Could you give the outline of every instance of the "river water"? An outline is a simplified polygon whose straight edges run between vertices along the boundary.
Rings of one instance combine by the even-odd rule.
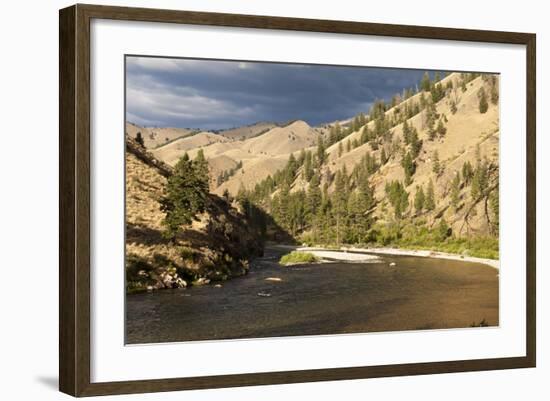
[[[482,264],[430,258],[395,256],[383,256],[379,261],[367,263],[339,262],[287,267],[278,266],[280,251],[266,250],[265,257],[254,261],[248,275],[222,283],[222,287],[205,286],[126,295],[126,344],[308,335],[469,327],[484,320],[492,327],[499,324],[499,303],[498,270]],[[267,278],[277,278],[282,281],[271,281]]]

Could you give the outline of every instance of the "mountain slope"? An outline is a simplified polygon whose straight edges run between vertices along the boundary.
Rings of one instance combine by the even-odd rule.
[[[305,161],[297,167],[289,164],[279,171],[277,180],[260,182],[248,195],[252,201],[264,208],[293,235],[315,243],[359,243],[374,242],[399,246],[427,246],[433,249],[457,244],[458,250],[478,246],[470,240],[481,237],[479,253],[487,251],[488,258],[498,255],[499,121],[498,92],[498,76],[454,73],[437,82],[431,82],[430,90],[407,96],[405,100],[397,100],[392,108],[383,103],[375,105],[364,125],[349,124],[343,135],[324,150],[321,162],[319,148],[306,149],[307,158],[314,161],[307,167]],[[333,130],[330,126],[323,136],[326,143]],[[318,184],[314,184],[313,175],[319,178]]]
[[[164,145],[176,139],[186,137],[192,135],[197,132],[196,130],[184,128],[168,128],[142,127],[132,123],[126,122],[126,134],[133,139],[135,139],[138,132],[141,132],[145,147],[151,149]]]
[[[199,149],[203,152],[209,163],[210,171],[211,190],[220,195],[227,189],[231,195],[236,195],[241,186],[249,190],[257,183],[284,167],[291,153],[295,153],[315,145],[319,137],[319,133],[303,121],[298,120],[290,123],[285,126],[275,126],[260,134],[243,140],[231,140],[221,134],[205,133],[200,133],[187,138],[179,139],[169,144],[153,150],[153,154],[158,158],[173,166],[185,152],[193,159],[197,156]],[[220,178],[224,175],[228,178],[224,181]]]
[[[464,221],[465,208],[472,202],[468,199],[467,185],[459,191],[464,208],[455,212],[450,206],[450,186],[456,173],[460,173],[465,162],[476,164],[476,150],[479,145],[479,156],[496,167],[495,179],[498,178],[498,156],[499,116],[498,106],[491,105],[486,113],[479,113],[479,100],[477,94],[481,88],[487,86],[480,76],[469,83],[465,92],[459,89],[458,96],[460,100],[455,113],[451,112],[451,99],[455,94],[449,93],[435,105],[437,113],[447,119],[445,135],[434,140],[429,139],[425,110],[407,120],[408,124],[418,130],[418,136],[422,143],[421,151],[415,161],[416,167],[412,182],[406,188],[412,198],[417,188],[421,186],[425,189],[431,179],[433,183],[436,197],[440,207],[431,213],[426,213],[422,216],[432,223],[444,217],[458,235],[465,235],[474,232],[481,234],[490,234],[490,228],[486,221],[486,210],[477,210],[476,217],[470,217],[467,225]],[[379,160],[382,148],[388,149],[387,153],[391,155],[388,162],[372,175],[371,180],[376,198],[383,201],[386,195],[385,190],[386,183],[396,180],[403,182],[405,178],[404,170],[401,164],[402,156],[399,152],[404,148],[403,124],[398,124],[391,132],[391,140],[377,142],[377,150],[373,149],[372,142],[366,143],[338,157],[338,142],[327,149],[330,161],[328,168],[332,174],[345,167],[350,173],[367,152]],[[433,155],[437,151],[440,165],[444,166],[439,174],[433,173],[434,164]],[[459,81],[459,74],[452,74],[441,82],[445,85],[449,80]],[[359,138],[359,131],[340,141],[344,143]],[[393,146],[400,147],[399,151],[390,151]],[[435,219],[441,212],[444,207],[446,211]],[[410,101],[419,100],[420,95]],[[393,113],[391,109],[385,115]],[[486,207],[480,204],[477,208]],[[372,129],[372,121],[368,126]],[[329,188],[334,189],[334,183]]]
[[[216,134],[209,132],[201,132],[190,136],[177,139],[167,144],[152,150],[153,155],[157,158],[171,165],[174,165],[184,153],[188,152],[189,150],[207,146],[216,143],[221,143],[229,141],[228,139]]]
[[[183,287],[196,283],[202,283],[212,280],[223,280],[246,273],[248,269],[248,260],[263,251],[260,237],[244,215],[220,197],[212,194],[208,196],[206,210],[192,226],[185,228],[173,243],[163,237],[163,221],[165,216],[160,207],[160,199],[164,194],[167,178],[171,173],[171,168],[156,160],[133,140],[128,138],[126,156],[126,271],[128,292],[153,289]]]
[[[232,140],[238,140],[242,141],[260,135],[277,126],[277,124],[269,122],[258,122],[258,123],[219,131],[218,134]]]

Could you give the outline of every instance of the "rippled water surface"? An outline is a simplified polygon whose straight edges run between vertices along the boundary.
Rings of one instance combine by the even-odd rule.
[[[265,257],[255,261],[248,275],[222,283],[222,287],[206,286],[128,295],[126,303],[126,340],[128,344],[204,340],[289,336],[468,327],[485,319],[491,326],[498,325],[499,310],[498,270],[485,265],[458,261],[412,257],[383,257],[375,263],[340,262],[290,267],[280,267],[277,262],[280,254],[273,250],[267,251]],[[282,281],[266,281],[275,277]]]

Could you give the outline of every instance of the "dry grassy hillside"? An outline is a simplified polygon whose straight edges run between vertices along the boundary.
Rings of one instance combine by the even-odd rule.
[[[231,195],[236,195],[241,188],[249,190],[253,189],[256,183],[261,181],[270,175],[272,175],[278,170],[282,169],[286,165],[289,155],[287,154],[277,156],[267,157],[260,156],[245,161],[242,168],[236,171],[230,179],[214,189],[215,194],[222,195],[226,189]]]
[[[228,139],[216,134],[209,132],[201,132],[191,136],[175,140],[168,144],[157,148],[152,151],[153,155],[157,158],[171,165],[175,165],[176,163],[182,155],[190,150],[208,146],[215,143],[221,143],[229,141]]]
[[[474,232],[481,234],[489,234],[484,202],[477,204],[473,213],[464,221],[472,201],[468,199],[468,187],[461,188],[460,195],[462,206],[457,212],[451,207],[450,186],[456,172],[460,174],[465,161],[475,165],[477,156],[487,160],[498,168],[499,118],[498,105],[490,105],[486,113],[480,113],[479,106],[478,91],[486,85],[480,76],[467,85],[464,93],[458,86],[459,74],[452,74],[442,80],[443,86],[452,79],[455,83],[455,89],[449,90],[446,96],[436,104],[437,113],[447,120],[445,124],[446,134],[433,140],[429,139],[425,110],[409,119],[408,123],[418,130],[418,136],[422,143],[422,148],[416,160],[416,171],[413,176],[412,183],[406,187],[412,201],[417,187],[421,186],[425,189],[431,179],[433,181],[438,207],[434,212],[423,215],[432,225],[443,216],[457,235],[465,235]],[[389,156],[388,162],[372,175],[371,180],[375,193],[375,197],[382,203],[377,215],[382,219],[387,214],[381,210],[387,206],[385,190],[386,183],[396,180],[403,182],[405,178],[404,170],[401,164],[404,141],[402,123],[391,130],[391,139],[377,141],[377,150],[373,149],[371,141],[340,155],[338,151],[339,143],[335,143],[327,149],[329,161],[325,169],[324,177],[334,176],[335,172],[345,167],[350,173],[368,152],[379,161],[383,147]],[[434,173],[434,152],[438,153],[439,162],[442,166],[442,170],[439,174]],[[346,145],[348,141],[357,140],[361,134],[360,130],[339,141]],[[451,110],[451,98],[458,102],[455,114]],[[421,93],[409,98],[409,102],[419,101]],[[387,116],[394,114],[397,108],[393,108],[385,112]],[[302,186],[297,185],[294,190],[305,189],[302,182]],[[329,192],[334,189],[334,183],[330,182]],[[369,122],[368,127],[372,130],[374,122]],[[475,156],[478,148],[480,155]],[[499,179],[497,170],[495,179]],[[322,184],[328,181],[324,179]]]
[[[150,127],[142,127],[132,123],[126,122],[126,134],[133,139],[135,139],[138,132],[142,133],[141,134],[146,148],[151,149],[164,145],[179,138],[183,138],[194,134],[197,130],[182,128],[168,128],[164,127],[160,128]]]
[[[303,121],[295,121],[285,126],[276,126],[258,135],[242,140],[230,140],[221,134],[203,133],[197,134],[192,137],[181,139],[154,150],[154,156],[173,166],[185,152],[193,159],[197,156],[198,151],[202,150],[209,163],[211,183],[211,189],[217,194],[221,194],[227,189],[231,195],[236,195],[241,186],[249,190],[257,183],[284,167],[291,153],[296,153],[315,144],[319,136],[318,132]],[[218,178],[225,172],[230,176],[227,181],[223,182]],[[240,162],[243,166],[235,169]]]
[[[136,291],[151,289],[185,287],[192,284],[201,284],[213,280],[222,280],[247,273],[248,267],[248,260],[255,255],[261,254],[262,248],[258,235],[253,230],[244,215],[224,200],[214,195],[210,195],[207,202],[206,212],[199,216],[199,220],[179,234],[174,243],[163,238],[163,222],[165,215],[161,210],[159,201],[164,194],[167,178],[171,172],[170,168],[157,161],[132,140],[128,140],[126,156],[126,270],[128,291]]]
[[[284,127],[276,127],[270,130],[266,133],[258,137],[253,138],[243,143],[243,148],[250,153],[257,155],[272,156],[287,154],[315,145],[317,138],[319,134],[304,121],[296,121]]]
[[[273,128],[277,126],[277,124],[269,122],[259,122],[254,124],[219,131],[218,134],[232,140],[238,140],[242,141],[262,134]]]

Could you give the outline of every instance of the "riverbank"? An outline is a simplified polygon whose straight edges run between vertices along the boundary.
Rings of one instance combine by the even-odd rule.
[[[316,256],[323,258],[323,254],[327,258],[345,261],[357,261],[377,259],[377,255],[410,256],[451,260],[485,264],[499,270],[499,260],[474,257],[448,253],[428,250],[413,250],[394,248],[370,248],[348,247],[342,247],[338,250],[327,250],[323,248],[315,247],[294,247],[295,250],[312,253]]]

